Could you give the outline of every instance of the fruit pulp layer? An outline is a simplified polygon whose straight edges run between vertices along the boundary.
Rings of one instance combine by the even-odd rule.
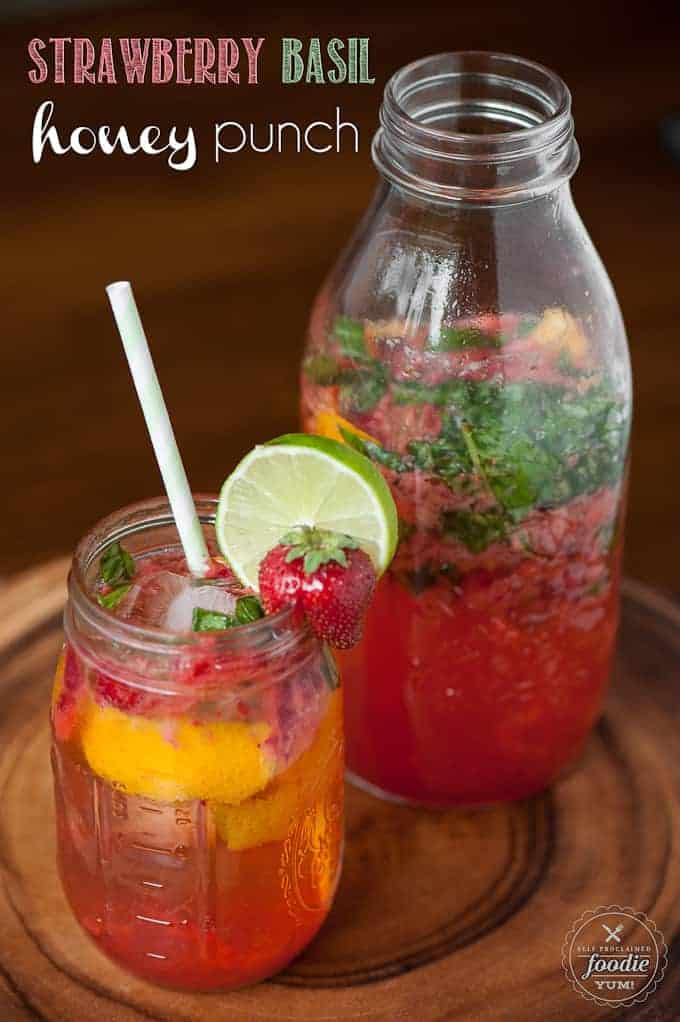
[[[53,748],[59,863],[63,886],[78,921],[108,955],[136,974],[159,984],[195,990],[226,989],[252,983],[281,969],[310,942],[330,909],[340,869],[343,791],[342,699],[334,674],[319,647],[268,683],[266,653],[241,658],[229,675],[230,662],[218,663],[212,649],[213,635],[206,633],[193,660],[183,665],[182,684],[173,695],[142,688],[137,664],[134,685],[66,645],[57,668],[52,706]]]
[[[401,322],[378,324],[338,318],[329,332],[313,339],[302,373],[302,414],[305,429],[342,438],[379,463],[390,484],[400,517],[400,545],[392,566],[378,585],[360,646],[339,655],[346,691],[347,760],[350,771],[392,796],[432,805],[487,803],[524,797],[543,789],[579,751],[598,714],[607,683],[616,632],[620,567],[622,497],[628,423],[625,405],[597,368],[597,355],[575,320],[562,310],[547,310],[541,319],[485,317],[449,329],[438,346],[425,336],[408,336]]]

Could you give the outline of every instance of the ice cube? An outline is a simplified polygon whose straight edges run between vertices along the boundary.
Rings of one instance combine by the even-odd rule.
[[[117,614],[135,625],[165,627],[166,617],[172,604],[191,584],[191,580],[187,577],[168,571],[160,571],[147,575],[140,575],[122,601],[117,609]]]
[[[115,610],[116,615],[136,625],[157,627],[174,632],[191,631],[193,612],[196,607],[229,615],[234,615],[237,598],[245,592],[234,578],[219,579],[209,583],[193,581],[190,577],[166,570],[159,570],[147,574],[141,573],[132,584],[130,589]]]
[[[206,585],[189,584],[174,597],[168,607],[164,618],[163,625],[167,630],[176,632],[191,630],[193,614],[195,608],[232,615],[235,610],[236,598],[228,588],[217,583]]]

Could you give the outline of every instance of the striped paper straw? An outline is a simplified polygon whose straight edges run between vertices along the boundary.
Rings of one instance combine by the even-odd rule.
[[[206,574],[209,556],[207,547],[160,386],[131,286],[126,280],[107,285],[106,290],[120,335],[138,396],[189,569],[192,575],[202,577]]]

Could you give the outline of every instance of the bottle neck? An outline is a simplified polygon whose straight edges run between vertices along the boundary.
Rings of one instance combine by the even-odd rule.
[[[574,138],[570,94],[563,80],[546,68],[521,58],[484,52],[461,52],[425,58],[398,71],[387,84],[380,113],[381,125],[373,140],[373,159],[380,173],[395,186],[424,201],[439,203],[469,203],[493,205],[524,201],[555,189],[569,178],[578,166],[579,150]]]

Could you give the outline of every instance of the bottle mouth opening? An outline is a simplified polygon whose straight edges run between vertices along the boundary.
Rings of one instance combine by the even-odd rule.
[[[574,140],[570,92],[562,79],[548,68],[519,56],[481,51],[465,51],[428,56],[403,67],[387,82],[380,114],[381,125],[373,141],[374,162],[384,176],[407,189],[431,198],[456,199],[464,198],[501,200],[544,191],[558,179],[570,176],[578,163],[578,149]]]
[[[385,91],[386,114],[406,127],[416,128],[436,139],[466,143],[479,143],[485,140],[497,143],[508,143],[516,139],[530,143],[530,133],[535,129],[548,127],[570,115],[571,99],[567,86],[558,75],[542,65],[518,56],[482,51],[467,51],[441,54],[420,59],[399,70],[389,81]]]

